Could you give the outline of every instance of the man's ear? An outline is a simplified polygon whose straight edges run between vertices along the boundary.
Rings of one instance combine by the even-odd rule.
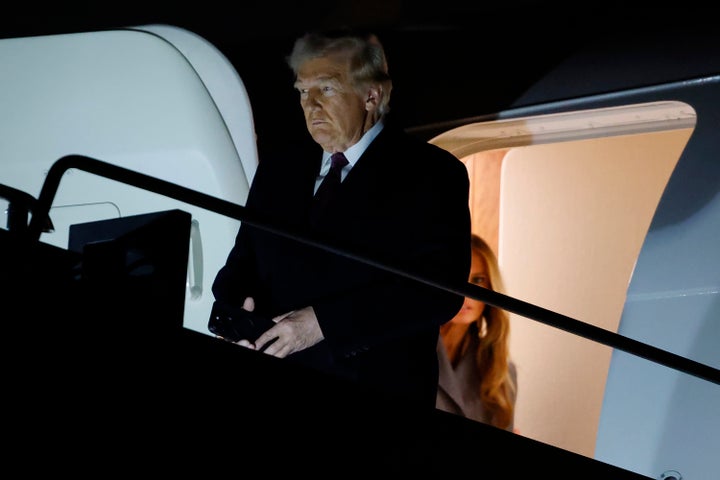
[[[372,86],[367,89],[365,100],[365,107],[367,111],[372,111],[376,110],[379,104],[382,92],[382,87],[378,86]]]

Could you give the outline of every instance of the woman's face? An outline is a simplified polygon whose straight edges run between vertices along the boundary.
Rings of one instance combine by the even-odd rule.
[[[469,324],[475,321],[482,316],[485,306],[484,302],[468,297],[466,297],[461,309],[451,321],[455,323],[464,324]],[[471,263],[471,269],[469,277],[469,282],[485,288],[490,288],[488,269],[486,261],[482,255],[473,251]]]

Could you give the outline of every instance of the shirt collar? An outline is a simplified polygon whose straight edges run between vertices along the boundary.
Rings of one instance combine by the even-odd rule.
[[[381,118],[374,126],[365,133],[357,143],[353,145],[344,152],[343,152],[350,165],[354,166],[357,161],[371,143],[384,127],[384,122]],[[329,164],[330,162],[331,153],[324,151],[323,154],[323,165]]]

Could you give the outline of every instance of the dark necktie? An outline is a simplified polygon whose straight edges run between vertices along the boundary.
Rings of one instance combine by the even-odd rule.
[[[332,201],[332,198],[336,195],[341,183],[341,169],[349,163],[343,153],[339,152],[332,155],[331,160],[331,168],[323,180],[314,196],[311,214],[311,220],[314,224],[319,219]]]

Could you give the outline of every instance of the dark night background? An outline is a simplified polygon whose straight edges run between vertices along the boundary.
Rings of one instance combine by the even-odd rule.
[[[427,1],[380,0],[348,1],[328,0],[285,2],[270,0],[172,2],[139,0],[102,2],[73,0],[68,2],[33,2],[5,7],[0,18],[0,38],[78,32],[156,23],[176,25],[197,33],[215,45],[234,64],[248,91],[253,109],[259,146],[269,145],[284,133],[302,128],[301,114],[284,59],[295,37],[307,30],[347,26],[376,32],[385,45],[395,85],[391,104],[394,116],[407,128],[495,113],[509,107],[530,86],[569,55],[581,48],[622,49],[624,42],[653,42],[656,35],[681,39],[683,34],[716,29],[712,15],[688,2],[674,6],[661,6],[654,2],[614,1],[571,5],[564,2],[521,0],[499,2],[450,0]],[[585,73],[590,77],[602,75],[589,65]],[[659,55],[663,55],[663,46],[658,44]],[[578,77],[579,85],[587,79]]]

